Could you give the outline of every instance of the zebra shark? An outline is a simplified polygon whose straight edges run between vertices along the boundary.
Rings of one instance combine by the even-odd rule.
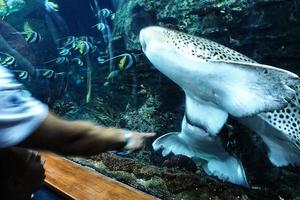
[[[300,112],[299,89],[300,81],[297,75],[289,71],[258,63],[251,59],[233,50],[215,42],[202,38],[157,26],[150,26],[141,30],[139,36],[140,43],[143,51],[152,64],[161,72],[182,88],[185,93],[185,115],[182,121],[181,131],[166,134],[156,139],[152,145],[155,150],[162,149],[162,155],[165,156],[171,153],[176,154],[182,154],[195,159],[201,158],[207,161],[203,167],[206,173],[225,181],[244,186],[249,186],[242,163],[237,157],[227,152],[219,133],[230,115],[259,134],[267,145],[269,158],[275,166],[283,166],[289,164],[300,164],[299,136],[300,128]],[[285,120],[281,118],[290,118]]]

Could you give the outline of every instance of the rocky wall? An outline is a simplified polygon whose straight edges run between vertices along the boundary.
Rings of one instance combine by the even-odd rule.
[[[213,40],[238,51],[252,58],[261,63],[268,64],[278,67],[285,68],[299,73],[300,56],[300,1],[296,0],[197,0],[164,0],[160,1],[150,0],[131,0],[123,4],[116,15],[114,32],[113,33],[114,39],[119,43],[120,38],[124,42],[126,50],[140,50],[138,35],[140,29],[150,25],[158,25],[168,27]]]

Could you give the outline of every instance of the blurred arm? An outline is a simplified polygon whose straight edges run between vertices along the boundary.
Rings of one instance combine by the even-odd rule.
[[[100,127],[88,122],[82,121],[67,121],[57,117],[50,113],[49,114],[37,130],[33,132],[33,133],[19,145],[26,148],[40,149],[53,151],[68,155],[92,155],[111,150],[120,149],[124,147],[126,150],[135,151],[142,148],[146,139],[154,136],[154,134],[149,134],[133,132],[130,140],[126,146],[125,145],[125,141],[124,130],[121,129]]]
[[[124,142],[125,140],[121,130],[112,128],[104,128],[96,126],[91,123],[83,121],[67,121],[59,118],[50,113],[49,113],[43,123],[25,140],[19,145],[27,148],[40,149],[54,151],[66,154],[86,155],[90,155],[114,149],[118,149],[122,148],[125,144]]]

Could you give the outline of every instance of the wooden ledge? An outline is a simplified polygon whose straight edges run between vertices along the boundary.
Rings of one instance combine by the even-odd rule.
[[[40,152],[42,156],[46,161],[44,166],[46,171],[46,176],[45,183],[47,187],[53,190],[64,197],[68,199],[79,200],[155,200],[156,198],[128,186],[105,176],[87,169],[79,165],[64,158],[50,153]]]

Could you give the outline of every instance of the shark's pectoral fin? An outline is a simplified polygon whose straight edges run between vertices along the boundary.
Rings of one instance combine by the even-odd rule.
[[[198,148],[183,138],[184,133],[169,133],[156,139],[152,145],[155,151],[162,150],[162,155],[166,156],[172,153],[176,155],[184,155],[194,159],[196,161],[203,159],[207,160],[207,164],[203,166],[205,172],[209,175],[215,176],[224,181],[229,182],[247,187],[249,186],[246,177],[243,167],[240,161],[226,152],[221,145],[218,139],[215,140],[207,138],[207,141],[203,141],[202,144],[197,142]]]
[[[184,117],[182,123],[182,129],[180,133],[169,133],[160,137],[154,141],[152,145],[155,151],[162,149],[163,156],[166,156],[171,153],[177,155],[179,154],[187,156],[197,161],[201,159],[208,161],[204,168],[207,174],[217,176],[220,180],[226,181],[245,186],[248,186],[246,176],[242,165],[239,160],[234,157],[228,153],[225,149],[222,141],[220,136],[213,136],[209,134],[202,129],[198,127],[194,126],[190,124],[186,121],[186,117]]]
[[[210,134],[214,136],[218,134],[224,125],[227,120],[228,116],[228,114],[226,111],[222,110],[216,105],[211,102],[208,102],[200,99],[196,100],[189,95],[187,91],[186,93],[186,116],[190,123],[193,122],[196,126],[200,127]]]
[[[195,154],[195,152],[193,148],[190,148],[189,144],[184,140],[181,138],[180,137],[180,133],[174,132],[163,135],[154,141],[152,145],[154,150],[156,151],[160,149],[162,150],[162,155],[165,156],[170,155],[168,154],[172,153],[176,155],[180,154],[183,155],[190,157],[193,157]]]
[[[205,172],[209,175],[211,175],[215,176],[224,181],[229,182],[247,187],[249,187],[243,167],[239,160],[232,156],[228,155],[222,159],[210,159],[204,167]]]
[[[223,61],[210,61],[210,64],[219,69],[219,73],[223,75],[212,84],[217,86],[215,89],[215,94],[216,102],[233,116],[238,117],[252,116],[261,112],[269,111],[283,108],[295,95],[295,91],[292,87],[300,84],[299,77],[293,73],[269,66],[253,63],[246,63]]]

